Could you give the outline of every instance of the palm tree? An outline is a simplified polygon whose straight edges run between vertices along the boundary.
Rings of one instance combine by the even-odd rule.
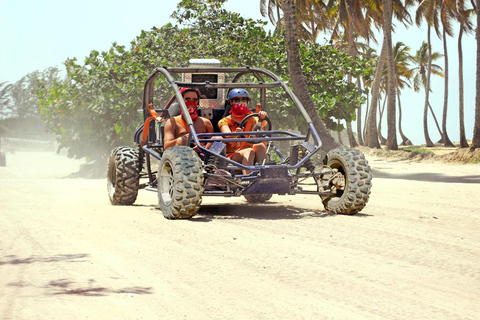
[[[459,0],[457,3],[457,17],[460,24],[460,30],[458,40],[459,71],[459,109],[460,131],[460,147],[465,148],[469,146],[465,136],[464,115],[464,94],[463,71],[463,60],[462,41],[463,33],[469,33],[473,31],[473,26],[470,20],[470,16],[474,13],[474,9],[465,10],[463,6],[463,1]]]
[[[433,147],[434,145],[430,138],[428,131],[427,122],[428,111],[429,101],[430,85],[431,69],[432,60],[431,55],[432,55],[431,48],[431,27],[433,26],[438,35],[439,25],[439,8],[437,0],[422,0],[419,5],[416,12],[416,23],[419,27],[424,19],[425,19],[427,23],[427,50],[428,54],[427,57],[427,61],[425,83],[426,92],[425,96],[424,113],[424,134],[426,142],[426,147]]]
[[[327,10],[326,6],[323,1],[307,0],[296,0],[296,14],[298,22],[298,29],[300,33],[302,39],[315,43],[318,37],[320,31],[324,31],[327,25]]]
[[[477,0],[477,8],[476,6],[477,14],[476,39],[477,49],[476,66],[477,64],[476,77],[476,88],[475,111],[475,117],[474,130],[471,149],[473,152],[476,148],[480,148],[480,68],[477,66],[480,66],[480,37],[478,36],[480,33],[480,0]]]
[[[367,40],[367,42],[371,39],[375,40],[371,27],[372,23],[379,25],[378,20],[381,15],[378,5],[375,1],[370,2],[366,2],[351,0],[340,0],[338,1],[329,1],[328,6],[329,18],[332,25],[332,39],[336,41],[346,37],[348,48],[347,53],[354,58],[357,54],[357,50],[354,37],[359,36]],[[353,134],[351,123],[347,121],[347,130],[350,146],[354,147],[358,145]],[[352,83],[352,77],[348,74],[348,83]]]
[[[305,108],[319,134],[323,143],[322,149],[326,151],[336,148],[338,144],[330,134],[325,125],[319,116],[316,110],[313,102],[308,92],[308,88],[305,81],[301,67],[297,29],[297,21],[295,13],[295,0],[283,0],[283,8],[285,23],[285,38],[288,60],[288,67],[293,89]]]
[[[442,57],[443,55],[437,52],[434,52],[430,54],[427,52],[431,51],[428,46],[428,44],[424,41],[421,46],[419,50],[417,50],[415,56],[413,56],[412,60],[415,65],[411,70],[414,75],[413,82],[414,91],[418,92],[421,86],[425,87],[426,103],[424,110],[424,117],[423,121],[424,127],[424,133],[426,141],[427,146],[432,147],[433,143],[430,138],[428,133],[427,120],[429,103],[428,102],[428,95],[430,91],[432,91],[429,87],[429,81],[428,70],[430,66],[430,73],[441,76],[443,77],[442,68],[438,65],[431,63]]]
[[[392,46],[392,17],[394,10],[394,3],[390,0],[382,0],[384,10],[383,17],[383,23],[384,39],[387,43],[388,80],[388,84],[387,88],[388,92],[387,117],[387,148],[391,150],[398,150],[396,131],[396,101],[397,85],[396,64],[395,57]],[[404,7],[400,1],[395,1],[396,11],[397,15],[401,21],[410,17],[406,8],[407,7],[413,4],[413,2],[407,0]]]
[[[396,100],[395,102],[396,95],[395,72],[395,64],[392,45],[392,27],[391,29],[393,10],[393,3],[389,0],[384,0],[382,1],[384,9],[383,16],[383,23],[384,39],[387,44],[387,54],[388,76],[388,87],[387,85],[388,94],[386,98],[388,97],[387,114],[387,148],[390,150],[398,150],[398,146],[396,136]]]
[[[363,137],[364,143],[361,145],[366,145],[366,131],[368,123],[369,106],[370,96],[370,90],[367,89],[367,102],[365,112],[365,117],[363,131],[360,123],[361,117],[361,105],[357,112],[357,134],[359,137]],[[365,59],[372,62],[372,66],[377,64],[378,57],[375,50],[366,45],[361,47],[360,55]],[[371,88],[373,84],[371,79],[362,79],[363,86],[367,88]]]
[[[454,146],[448,136],[447,131],[447,123],[448,101],[449,87],[448,89],[449,79],[449,64],[447,44],[447,36],[453,36],[453,30],[451,25],[451,21],[454,17],[455,8],[456,4],[456,0],[441,0],[440,13],[441,20],[442,26],[442,36],[445,62],[444,63],[444,72],[445,76],[444,87],[444,101],[442,119],[442,131],[443,135],[441,140],[444,144],[445,147],[452,147]]]
[[[377,136],[378,134],[376,126],[376,106],[378,102],[381,77],[387,55],[388,49],[387,41],[384,34],[384,40],[376,71],[375,79],[373,85],[371,106],[368,115],[366,135],[366,145],[373,148],[380,148]],[[409,6],[413,5],[413,1],[407,0],[403,3],[399,0],[392,0],[392,14],[405,25],[410,24],[410,16],[407,10]],[[380,3],[377,1],[370,1],[380,8]],[[391,23],[386,27],[388,28],[392,27]],[[380,19],[380,20],[383,25],[383,19]],[[379,20],[375,20],[380,24]]]
[[[381,145],[385,145],[387,144],[387,140],[384,136],[383,138],[382,130],[383,116],[385,113],[385,109],[387,101],[388,101],[386,84],[381,84],[382,88],[380,89],[383,94],[384,94],[383,105],[381,106],[382,95],[380,93],[378,103],[378,108],[379,118],[377,128],[378,134],[378,138],[380,142]]]
[[[320,1],[304,0],[297,0],[295,9],[297,20],[297,33],[302,40],[316,42],[319,32],[325,30],[326,13],[327,11],[324,3]],[[281,13],[282,9],[282,0],[260,0],[260,11],[263,17],[268,17],[271,23],[276,26],[276,32],[283,32],[283,18]]]
[[[377,2],[375,1],[368,2],[352,0],[338,0],[336,1],[329,1],[327,6],[332,27],[332,39],[336,40],[341,39],[344,34],[348,44],[348,49],[349,55],[353,56],[356,54],[356,50],[354,42],[354,33],[368,41],[371,40],[376,41],[371,27],[373,22],[378,28],[381,24],[381,13]]]
[[[387,46],[384,40],[382,47],[381,52],[379,57],[374,80],[372,88],[372,98],[370,104],[370,109],[368,115],[366,126],[367,126],[365,138],[365,142],[367,147],[374,148],[380,148],[380,144],[378,140],[377,119],[377,113],[376,111],[378,103],[379,97],[379,93],[383,69],[386,57],[387,50]]]
[[[404,89],[406,87],[411,88],[411,85],[409,83],[412,76],[412,72],[409,66],[409,62],[413,59],[409,52],[411,48],[407,46],[402,42],[397,42],[393,48],[393,52],[395,64],[395,81],[397,89],[398,111],[399,112],[398,123],[399,132],[402,139],[401,145],[406,145],[411,144],[411,141],[407,138],[403,132],[402,127],[402,112],[400,96],[401,96],[401,89]]]
[[[280,9],[281,11],[281,0],[261,0],[260,3],[260,11],[262,16],[264,17],[268,17],[271,23],[276,26],[276,32],[280,32],[284,30],[283,29],[281,18],[282,20]]]

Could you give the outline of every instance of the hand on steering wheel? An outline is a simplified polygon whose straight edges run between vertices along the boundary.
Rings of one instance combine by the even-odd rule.
[[[264,119],[259,119],[258,123],[257,124],[252,130],[253,131],[268,131],[272,130],[272,126],[271,121],[266,115]],[[260,115],[257,113],[254,113],[247,115],[241,122],[238,127],[244,130],[247,122],[248,120],[249,119],[253,117],[257,117]],[[265,129],[260,125],[263,121],[266,121],[268,126],[268,128],[267,130]]]

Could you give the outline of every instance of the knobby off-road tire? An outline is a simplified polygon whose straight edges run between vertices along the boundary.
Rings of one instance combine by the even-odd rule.
[[[244,195],[244,196],[247,201],[247,202],[254,203],[262,203],[267,201],[273,196],[270,194],[261,194],[257,195]]]
[[[113,205],[131,205],[135,202],[138,193],[140,176],[139,171],[139,162],[138,155],[135,150],[129,147],[118,147],[112,151],[108,162],[107,181],[107,189],[110,200]]]
[[[158,192],[159,204],[165,218],[169,219],[190,218],[198,213],[202,199],[202,194],[204,190],[202,182],[203,178],[202,167],[202,163],[195,151],[188,147],[182,146],[170,147],[165,151],[160,162],[159,167],[157,181],[158,179]]]
[[[345,178],[345,190],[338,190],[336,195],[328,198],[324,198],[323,203],[326,210],[334,213],[351,215],[357,213],[363,209],[368,201],[372,182],[372,176],[370,167],[362,152],[356,149],[346,148],[336,148],[327,153],[327,165],[333,169],[337,169]]]

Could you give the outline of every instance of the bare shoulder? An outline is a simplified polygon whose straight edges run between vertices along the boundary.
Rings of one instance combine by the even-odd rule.
[[[173,127],[171,126],[175,127],[176,126],[176,122],[174,118],[172,117],[165,120],[165,127],[170,126],[168,127]]]
[[[203,123],[205,124],[209,124],[212,122],[210,120],[204,117],[200,117],[198,118],[202,119]]]
[[[198,117],[198,119],[194,122],[200,122],[199,120],[201,120],[201,127],[202,131],[205,132],[213,132],[213,125],[212,125],[210,120],[204,117]]]

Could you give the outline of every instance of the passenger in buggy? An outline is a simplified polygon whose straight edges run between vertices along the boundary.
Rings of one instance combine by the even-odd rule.
[[[230,91],[227,98],[231,106],[230,114],[219,121],[218,126],[222,133],[254,131],[252,130],[258,121],[255,117],[248,119],[243,130],[239,126],[243,119],[252,112],[248,107],[251,97],[247,90],[239,88],[237,88]],[[266,151],[266,147],[265,142],[254,144],[243,142],[229,142],[227,145],[227,157],[244,165],[249,166],[262,161],[265,157]],[[269,115],[264,111],[259,111],[259,119],[261,120],[265,119]],[[243,170],[243,174],[247,174],[246,170]]]
[[[164,131],[164,148],[167,149],[174,146],[185,146],[187,143],[188,137],[190,130],[182,114],[172,117],[166,120]],[[213,133],[214,130],[211,122],[206,118],[198,116],[198,103],[201,95],[199,90],[195,88],[190,88],[183,87],[180,90],[193,122],[193,125],[197,133]],[[199,152],[198,146],[193,146],[195,151]]]

